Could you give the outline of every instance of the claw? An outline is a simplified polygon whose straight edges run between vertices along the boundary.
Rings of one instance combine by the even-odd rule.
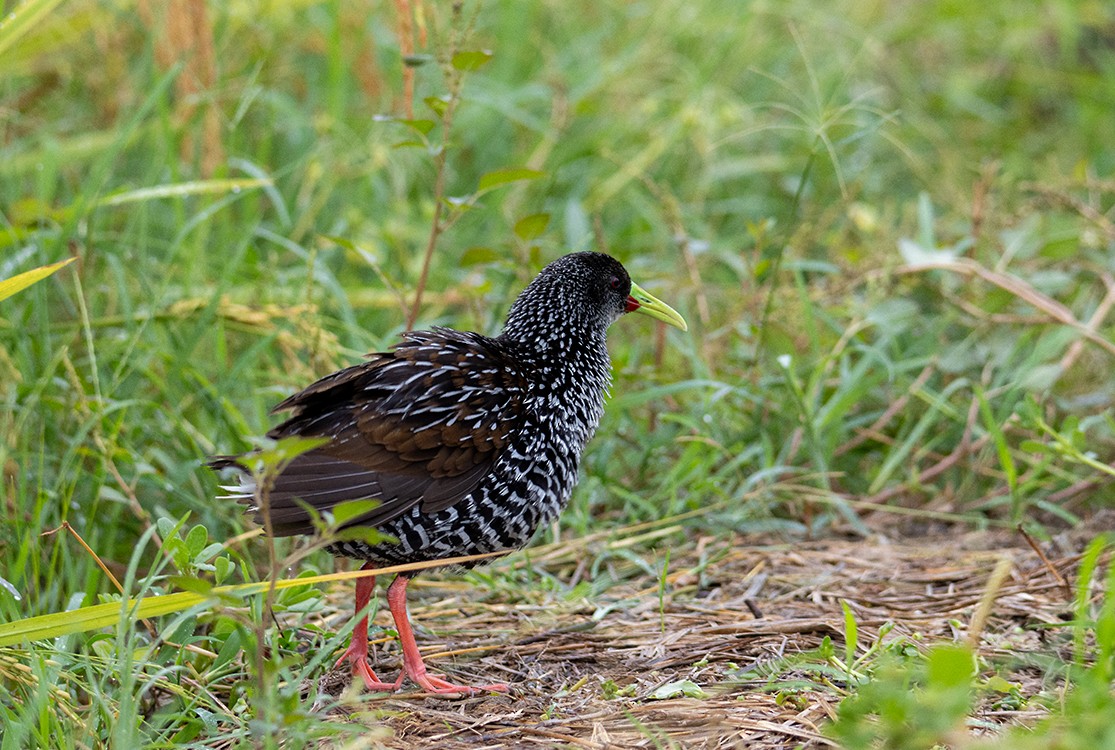
[[[484,692],[509,692],[509,687],[505,684],[495,684],[479,686],[472,686],[456,685],[445,680],[442,676],[425,673],[423,668],[422,674],[410,674],[411,679],[427,692],[439,694],[478,694]]]
[[[365,656],[348,659],[348,651],[337,663],[337,667],[347,660],[351,662],[353,678],[359,677],[363,684],[363,689],[372,692],[395,692],[399,687],[403,677],[402,673],[394,684],[381,681],[370,667]]]
[[[417,646],[409,620],[406,604],[406,588],[409,579],[404,575],[399,575],[388,588],[387,600],[395,622],[399,640],[403,652],[404,672],[414,682],[428,692],[447,695],[466,694],[476,694],[484,692],[509,692],[509,687],[504,684],[477,686],[456,685],[445,680],[442,676],[429,674]]]

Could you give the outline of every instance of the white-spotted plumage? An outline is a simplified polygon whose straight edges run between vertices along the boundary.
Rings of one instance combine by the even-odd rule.
[[[599,423],[611,376],[605,337],[607,327],[626,312],[638,310],[685,330],[685,322],[675,311],[633,285],[623,267],[611,257],[594,253],[575,253],[548,265],[514,302],[501,335],[494,338],[441,328],[407,333],[391,351],[369,355],[368,361],[325,377],[276,406],[289,417],[268,434],[275,439],[293,435],[327,438],[325,443],[291,460],[274,479],[256,514],[272,535],[314,533],[313,518],[348,500],[373,499],[378,504],[346,526],[374,527],[394,538],[393,544],[350,540],[361,535],[341,534],[330,550],[367,561],[365,567],[513,550],[527,543],[538,527],[556,518],[570,498],[583,449]],[[387,597],[402,649],[403,673],[425,690],[437,693],[507,691],[507,685],[459,686],[427,672],[406,612],[406,588],[410,573],[401,573],[389,586]],[[350,643],[337,664],[347,663],[368,689],[393,691],[401,684],[381,681],[368,666],[367,617],[356,623]],[[375,579],[363,578],[356,586],[356,610],[361,610],[369,600]],[[209,464],[215,468],[234,467],[248,473],[240,457],[218,457]],[[244,502],[257,499],[250,480],[229,492]]]
[[[576,482],[580,455],[599,424],[611,378],[605,330],[626,311],[632,283],[622,265],[607,255],[576,252],[550,264],[515,300],[502,332],[494,338],[442,328],[407,333],[391,352],[369,355],[369,361],[326,377],[276,407],[292,414],[269,435],[326,436],[330,442],[294,460],[275,480],[269,496],[271,528],[278,535],[313,532],[308,505],[321,514],[344,500],[374,499],[379,506],[350,524],[373,526],[398,541],[394,543],[336,542],[331,549],[336,553],[386,564],[513,550],[525,545],[539,527],[554,520],[567,503]],[[255,489],[248,478],[228,495],[250,503]],[[240,466],[234,456],[215,459],[215,467]]]

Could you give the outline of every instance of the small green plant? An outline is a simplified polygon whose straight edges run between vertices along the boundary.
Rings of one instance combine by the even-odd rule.
[[[821,690],[846,696],[866,681],[880,663],[915,656],[918,648],[905,639],[887,639],[895,626],[890,621],[881,625],[873,642],[861,648],[859,628],[853,609],[848,602],[841,600],[844,620],[844,649],[838,649],[831,636],[825,635],[818,647],[796,654],[788,655],[745,669],[734,668],[733,680],[744,681],[756,676],[766,678],[762,689],[780,695],[791,695],[808,690]]]
[[[222,554],[226,546],[219,542],[210,542],[208,530],[201,524],[191,525],[183,537],[181,532],[186,526],[187,519],[183,519],[176,523],[169,518],[161,517],[155,523],[163,545],[163,550],[180,577],[200,578],[211,574],[213,585],[221,585],[227,581],[236,568],[235,563],[227,553]]]
[[[925,656],[909,660],[889,659],[880,664],[872,677],[840,703],[837,720],[829,727],[829,734],[847,750],[917,750],[950,745],[963,736],[965,720],[972,708],[974,692],[974,656],[970,650],[962,646],[943,645],[932,647]]]
[[[1115,748],[1115,724],[1110,720],[1115,714],[1115,696],[1111,688],[1115,673],[1115,565],[1108,559],[1106,574],[1100,568],[1100,561],[1112,546],[1112,540],[1099,536],[1091,542],[1083,555],[1078,572],[1074,620],[1063,626],[1072,629],[1073,649],[1063,696],[1057,695],[1048,701],[1051,715],[1031,728],[1014,728],[992,747],[996,750],[1075,750],[1079,748]],[[1099,596],[1094,595],[1098,584]]]
[[[638,686],[634,683],[623,686],[619,685],[611,679],[605,679],[601,685],[601,693],[605,700],[613,700],[619,698],[626,698],[634,696]]]

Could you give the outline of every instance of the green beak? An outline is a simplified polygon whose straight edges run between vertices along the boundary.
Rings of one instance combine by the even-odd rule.
[[[632,282],[630,294],[627,300],[627,311],[642,313],[676,327],[684,331],[688,330],[687,323],[679,313],[668,305],[654,297]]]

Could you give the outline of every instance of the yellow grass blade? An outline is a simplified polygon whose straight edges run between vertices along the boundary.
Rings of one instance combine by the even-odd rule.
[[[63,267],[77,259],[72,257],[63,261],[24,272],[0,282],[0,301],[5,299],[49,276]]]
[[[4,19],[0,20],[0,55],[4,54],[22,37],[28,34],[60,4],[61,0],[27,0],[17,5]]]
[[[179,612],[207,601],[215,605],[220,598],[251,596],[265,592],[270,584],[266,582],[251,583],[214,587],[207,593],[181,592],[131,599],[124,603],[113,602],[85,607],[70,611],[31,617],[0,625],[0,647],[12,646],[31,641],[42,640],[116,625],[120,619],[122,605],[129,609],[129,619],[134,621]],[[443,566],[449,566],[501,554],[485,554],[386,567],[372,570],[361,570],[275,581],[274,588],[280,590],[296,586],[346,580],[373,575],[385,575]]]

